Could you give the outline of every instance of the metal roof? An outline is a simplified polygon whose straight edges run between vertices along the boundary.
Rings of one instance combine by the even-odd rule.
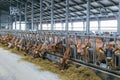
[[[119,9],[118,4],[119,6],[119,0],[91,0],[90,6],[91,4],[90,11],[90,16],[91,18],[95,18],[96,19],[98,17],[108,17],[106,18],[112,17],[116,17],[118,15]],[[74,20],[77,19],[85,19],[86,17],[87,9],[86,11],[87,1],[85,0],[69,0],[69,18]],[[24,16],[25,8],[25,4],[27,1],[27,20],[30,20],[31,18],[31,6],[32,1],[30,0],[0,0],[0,9],[2,9],[8,11],[9,11],[9,7],[11,6],[18,7],[18,9],[21,4],[21,11]],[[64,20],[65,19],[66,7],[66,0],[54,0],[54,19],[60,21],[60,20]],[[46,20],[51,20],[51,0],[43,0],[43,9],[42,7],[43,11],[43,19]],[[41,0],[33,0],[34,4],[34,21],[39,21],[40,15],[40,3],[39,1]]]

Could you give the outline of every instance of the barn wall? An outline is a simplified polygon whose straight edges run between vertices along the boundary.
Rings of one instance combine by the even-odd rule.
[[[8,25],[9,21],[9,12],[4,11],[0,11],[0,29],[6,29],[4,28],[8,29],[9,23]]]

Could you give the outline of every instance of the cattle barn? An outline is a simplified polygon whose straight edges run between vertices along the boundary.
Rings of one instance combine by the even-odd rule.
[[[0,80],[120,80],[120,0],[0,0]]]

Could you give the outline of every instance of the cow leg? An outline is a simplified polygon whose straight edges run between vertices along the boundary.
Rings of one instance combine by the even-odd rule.
[[[68,69],[69,65],[71,61],[68,59],[65,61],[65,69]]]
[[[76,56],[77,59],[80,59],[81,55],[81,53],[79,51]]]
[[[97,65],[100,65],[101,63],[101,57],[99,53],[97,56]]]
[[[60,69],[63,70],[64,70],[65,65],[65,61],[62,57],[60,60]]]

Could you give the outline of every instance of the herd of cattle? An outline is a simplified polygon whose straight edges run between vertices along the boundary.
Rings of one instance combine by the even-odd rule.
[[[0,40],[1,44],[7,44],[8,48],[17,48],[15,49],[24,51],[24,55],[30,54],[35,58],[39,57],[44,58],[46,57],[46,53],[49,52],[54,52],[54,54],[59,54],[63,56],[64,57],[60,58],[61,68],[64,69],[66,68],[70,60],[70,58],[73,58],[82,61],[86,63],[90,63],[99,66],[102,64],[106,64],[106,68],[113,69],[120,69],[120,40],[119,35],[106,33],[102,34],[90,34],[88,35],[82,32],[76,33],[72,32],[72,33],[61,32],[57,31],[58,32],[43,31],[39,33],[37,32],[22,32],[24,31],[19,32],[15,32],[11,31],[12,32],[7,32],[1,31],[0,34]]]

